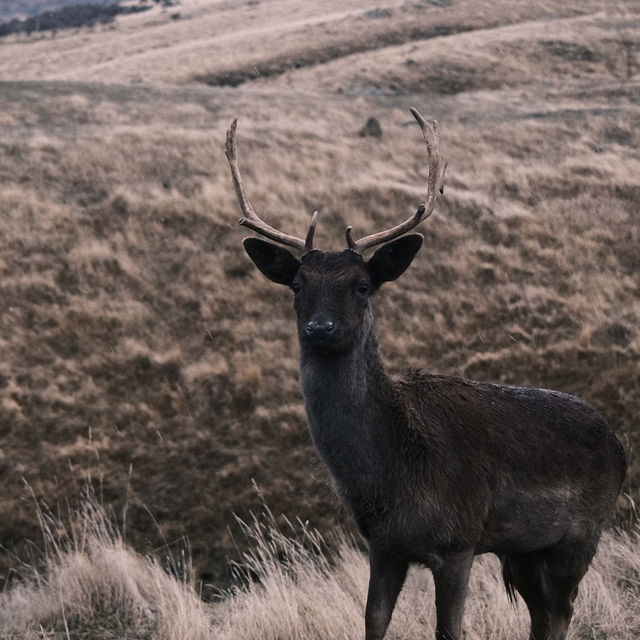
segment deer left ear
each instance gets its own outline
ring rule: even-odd
[[[372,282],[373,288],[377,289],[382,283],[395,280],[408,268],[423,243],[423,236],[420,234],[410,234],[399,238],[384,245],[376,251],[367,263],[367,265]]]

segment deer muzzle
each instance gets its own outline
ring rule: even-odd
[[[335,332],[335,325],[333,321],[323,318],[321,319],[314,319],[308,322],[305,326],[305,333],[308,338],[312,340],[317,340],[321,341],[330,338]]]

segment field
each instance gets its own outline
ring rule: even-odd
[[[330,481],[310,444],[297,379],[297,343],[289,294],[260,277],[242,250],[239,212],[223,152],[225,131],[236,114],[241,165],[253,204],[274,225],[300,236],[315,209],[320,211],[317,246],[342,249],[346,224],[360,236],[407,216],[425,196],[425,151],[408,107],[439,120],[448,166],[444,200],[422,228],[426,245],[404,278],[377,293],[374,306],[383,359],[392,367],[406,364],[481,379],[558,389],[579,395],[599,408],[618,432],[629,456],[630,472],[611,524],[632,527],[640,482],[640,251],[640,9],[635,2],[390,1],[383,6],[366,0],[340,2],[184,0],[177,5],[120,17],[106,26],[3,38],[0,42],[0,273],[0,480],[0,578],[8,591],[25,576],[25,567],[48,567],[37,504],[64,520],[89,481],[129,549],[161,559],[188,546],[198,591],[208,601],[234,582],[230,563],[250,546],[237,522],[269,506],[278,524],[299,519],[331,541],[338,528],[353,536],[349,518],[332,495]],[[359,135],[370,116],[381,123],[382,137]]]
[[[121,640],[125,638],[139,640],[301,640],[305,638],[361,638],[368,573],[367,559],[344,534],[333,535],[328,553],[326,540],[301,523],[279,528],[270,514],[242,526],[252,549],[243,558],[242,571],[252,574],[252,579],[222,593],[211,603],[203,602],[194,583],[188,555],[178,553],[160,558],[142,557],[125,544],[113,523],[90,492],[85,494],[81,508],[73,515],[68,525],[44,512],[39,513],[48,550],[43,568],[24,567],[24,581],[0,596],[0,637],[9,640]],[[640,532],[604,534],[599,552],[581,585],[569,640],[634,640],[640,632]],[[483,556],[474,563],[466,607],[465,638],[503,640],[527,636],[528,620],[522,601],[513,606],[507,599],[496,557]],[[433,586],[428,570],[415,568],[411,570],[386,637],[390,640],[433,637],[435,619]]]

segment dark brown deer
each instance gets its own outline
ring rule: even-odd
[[[501,558],[505,586],[512,599],[517,589],[527,605],[531,620],[530,640],[560,640],[566,636],[578,587],[593,557],[604,524],[620,490],[627,464],[619,441],[597,411],[576,397],[555,391],[490,384],[416,370],[388,371],[380,360],[369,299],[383,283],[396,279],[406,270],[422,245],[422,235],[403,235],[430,215],[443,186],[446,164],[440,156],[438,128],[412,109],[426,140],[429,161],[427,198],[411,218],[391,229],[354,241],[347,227],[348,250],[327,253],[313,248],[316,214],[305,239],[284,234],[263,222],[251,206],[238,168],[235,119],[227,135],[226,151],[236,192],[244,216],[240,223],[276,242],[298,250],[301,259],[280,246],[255,238],[244,239],[244,248],[259,270],[268,278],[293,290],[300,347],[300,380],[312,439],[335,480],[337,491],[351,511],[370,548],[370,578],[365,620],[367,640],[383,639],[410,563],[424,564],[433,572],[437,615],[436,639],[461,639],[461,621],[473,555],[492,552]],[[382,244],[369,260],[362,258],[364,250]]]

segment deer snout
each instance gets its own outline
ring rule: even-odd
[[[331,336],[335,331],[335,326],[334,322],[326,319],[315,319],[308,322],[305,326],[305,333],[310,338],[322,339]]]

